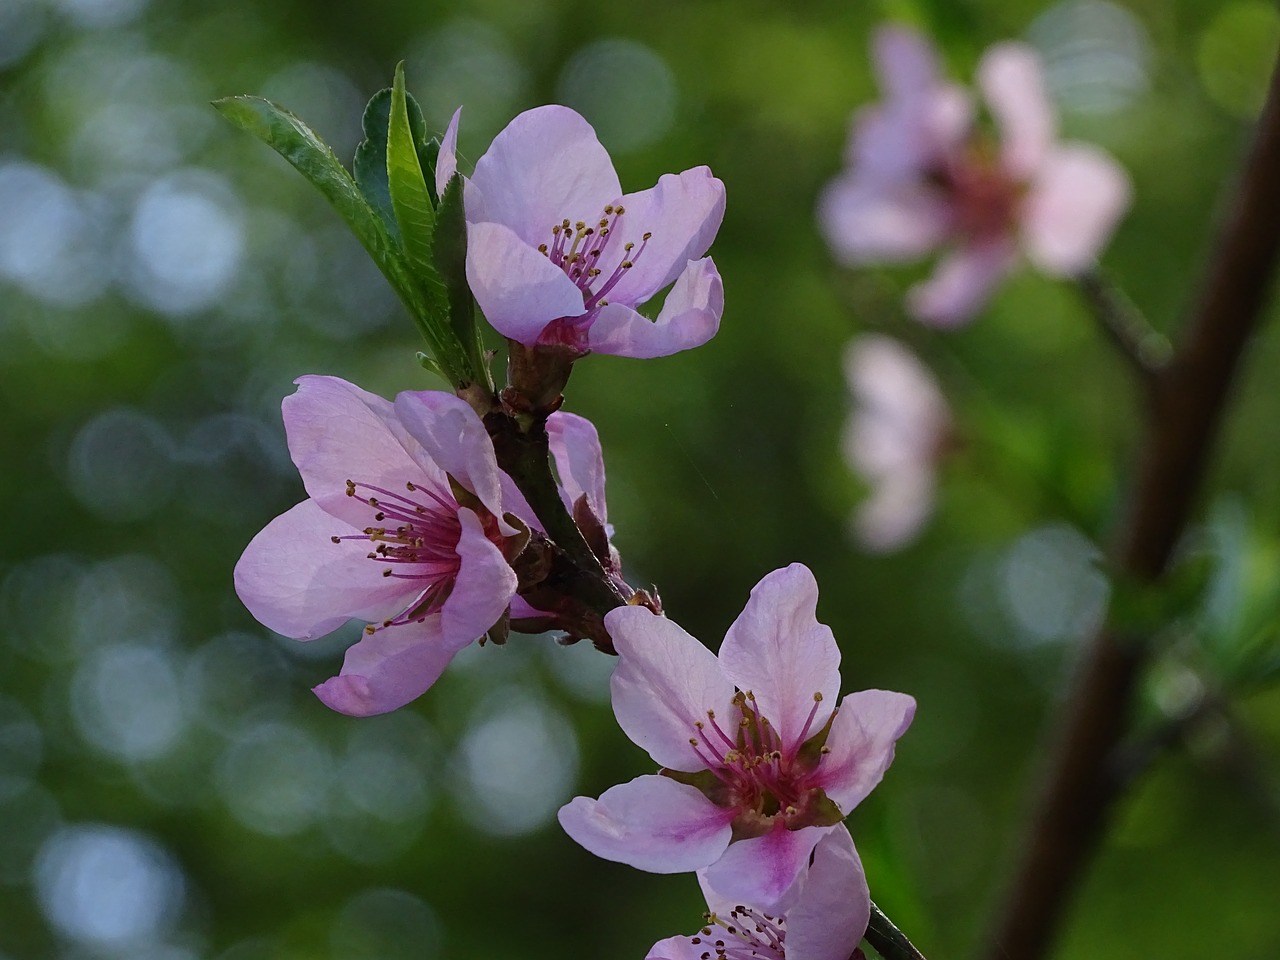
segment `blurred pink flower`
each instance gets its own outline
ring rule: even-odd
[[[990,47],[979,64],[976,80],[999,134],[998,142],[975,123],[975,105],[967,91],[941,78],[936,54],[924,37],[910,28],[893,24],[878,29],[872,49],[885,100],[856,114],[846,157],[848,168],[827,186],[819,201],[819,223],[836,256],[848,265],[916,260],[937,249],[947,250],[931,278],[910,290],[907,308],[922,321],[939,325],[955,325],[971,319],[1017,262],[1019,248],[1036,267],[1050,275],[1071,276],[1089,268],[1131,200],[1128,175],[1108,154],[1090,145],[1057,142],[1055,113],[1045,94],[1039,57],[1028,45],[1009,42]]]
[[[466,183],[464,197],[468,234],[467,277],[476,299],[490,324],[502,334],[527,346],[561,344],[577,350],[637,357],[663,356],[703,344],[716,333],[723,307],[722,282],[711,258],[703,257],[719,227],[725,208],[724,186],[705,166],[662,176],[652,189],[624,195],[611,161],[590,125],[576,111],[550,104],[519,114],[495,139]],[[457,169],[454,145],[459,117],[455,114],[442,146],[437,171],[438,187]],[[674,282],[655,321],[635,309]]]
[[[951,432],[951,419],[944,396],[930,371],[900,342],[884,335],[867,334],[850,341],[844,355],[845,376],[854,403],[843,437],[843,454],[851,469],[867,483],[870,492],[851,518],[854,536],[866,549],[876,552],[888,552],[907,544],[918,532],[933,510],[935,495],[935,467]]]
[[[270,522],[250,543],[235,567],[235,588],[248,609],[265,627],[303,641],[327,634],[352,618],[370,622],[361,640],[348,649],[339,675],[314,688],[320,699],[334,710],[359,717],[386,712],[408,703],[431,687],[457,652],[481,636],[500,619],[515,594],[517,579],[503,550],[518,532],[504,521],[500,475],[488,433],[470,406],[450,393],[404,392],[392,403],[335,377],[307,376],[298,380],[298,390],[282,404],[290,452],[310,497]]]
[[[812,862],[789,891],[786,905],[780,909],[755,907],[726,899],[707,884],[704,871],[698,874],[708,906],[705,926],[693,936],[677,936],[658,942],[648,953],[645,960],[848,960],[864,935],[870,918],[870,897],[862,865],[848,831],[842,825],[827,833],[814,848]]]
[[[817,584],[806,566],[795,564],[769,574],[753,589],[745,609],[728,631],[718,657],[673,622],[636,606],[614,609],[604,619],[620,658],[611,681],[613,708],[624,732],[666,770],[609,788],[598,800],[580,796],[561,809],[559,819],[567,834],[596,855],[661,874],[706,869],[705,881],[725,898],[777,912],[816,846],[880,780],[893,759],[894,744],[913,718],[915,703],[910,696],[874,689],[851,694],[837,708],[840,651],[829,628],[816,620]]]

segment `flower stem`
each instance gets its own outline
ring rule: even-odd
[[[1148,389],[1152,387],[1156,374],[1170,359],[1172,349],[1167,339],[1153,327],[1133,302],[1108,276],[1095,269],[1086,272],[1075,278],[1076,286],[1104,333],[1121,354]]]
[[[924,956],[889,918],[872,901],[870,921],[865,938],[885,960],[925,960]]]
[[[1152,376],[1149,410],[1127,513],[1110,551],[1117,569],[1146,581],[1159,581],[1190,516],[1243,352],[1258,324],[1280,250],[1280,100],[1280,71],[1275,71],[1257,131],[1210,255],[1203,285],[1184,333],[1168,362]],[[979,955],[1010,960],[1039,960],[1048,953],[1088,862],[1100,844],[1118,790],[1109,763],[1126,732],[1138,683],[1150,656],[1144,638],[1129,636],[1106,624],[1090,641],[1066,702],[1056,741],[1047,752],[1048,766],[1002,907]]]

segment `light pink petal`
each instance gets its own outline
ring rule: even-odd
[[[503,335],[527,345],[533,345],[547,324],[560,317],[576,317],[585,313],[582,292],[563,271],[507,227],[493,223],[468,223],[467,279],[477,302],[489,323]]]
[[[1025,201],[1023,217],[1023,238],[1029,259],[1043,271],[1057,275],[1075,275],[1088,268],[1107,243],[1116,224],[1131,202],[1130,180],[1123,168],[1105,152],[1090,146],[1075,144],[1057,148],[1049,154]]]
[[[936,486],[934,472],[931,466],[917,466],[879,475],[867,497],[856,508],[851,523],[853,536],[864,549],[872,553],[890,553],[905,546],[915,538],[931,515],[935,506]]]
[[[813,826],[791,831],[778,821],[776,827],[765,835],[733,842],[721,858],[705,870],[705,884],[727,901],[752,905],[768,913],[777,913],[785,909],[792,897],[792,887],[808,865],[810,855],[818,841],[833,828],[826,826]]]
[[[845,452],[846,458],[854,469],[872,476],[896,471],[906,466],[933,462],[938,445],[950,421],[950,413],[940,386],[927,366],[897,339],[877,334],[863,334],[850,341],[844,355],[845,377],[855,405],[854,425]]]
[[[555,615],[537,609],[521,597],[517,595],[512,598],[510,606],[510,615],[512,620],[531,619],[539,619]]]
[[[406,446],[417,447],[397,422],[390,402],[336,377],[306,376],[297,380],[298,390],[283,400],[282,411],[291,455],[308,493],[324,510],[360,529],[372,523],[372,512],[365,502],[346,495],[347,479],[401,491],[407,481],[423,480],[423,469]]]
[[[462,533],[456,549],[461,561],[454,588],[442,607],[442,635],[460,648],[483,635],[499,620],[515,595],[518,578],[500,550],[485,536],[480,520],[470,509],[461,509],[457,515],[462,525]]]
[[[461,110],[460,106],[454,113],[443,136],[437,158],[435,172],[435,183],[437,196],[442,198],[449,181],[457,170],[457,158],[456,153],[457,137]]]
[[[938,58],[936,51],[921,32],[904,24],[890,23],[877,27],[873,39],[873,59],[881,89],[889,99],[919,97],[928,94],[940,81]]]
[[[310,639],[327,634],[351,619],[380,620],[403,609],[414,596],[415,588],[382,576],[383,566],[367,559],[368,544],[356,540],[333,544],[330,537],[357,533],[308,499],[276,518],[253,538],[234,568],[235,591],[256,619],[275,632],[297,639]]]
[[[879,783],[893,759],[896,740],[905,732],[913,719],[916,705],[913,698],[904,694],[880,690],[866,690],[847,695],[841,703],[826,743],[829,750],[820,763],[814,781],[846,816]]]
[[[1044,161],[1055,134],[1056,121],[1053,108],[1045,92],[1040,58],[1033,48],[1021,43],[1005,42],[991,47],[984,55],[978,67],[977,82],[999,127],[1001,161],[1005,170],[1019,180],[1029,180]]]
[[[655,944],[646,955],[645,960],[701,960],[707,952],[706,944],[700,940],[696,944],[690,936],[677,936],[665,939]]]
[[[609,303],[600,310],[588,333],[588,345],[593,352],[637,358],[651,358],[669,355],[704,344],[717,333],[724,305],[722,281],[711,257],[689,263],[669,293],[656,320],[650,320],[624,304]]]
[[[733,810],[715,806],[698,789],[659,775],[646,775],[608,789],[598,800],[579,796],[559,810],[559,820],[566,833],[584,848],[602,858],[656,873],[676,873],[696,870],[716,861],[730,843]]]
[[[531,528],[538,531],[542,531],[542,526],[522,493],[511,478],[505,473],[500,473],[500,481],[503,507],[506,512],[513,514]]]
[[[688,263],[703,256],[717,233],[725,212],[725,187],[706,166],[701,166],[677,174],[664,174],[650,190],[625,195],[618,202],[626,211],[613,225],[605,252],[596,264],[601,271],[601,280],[609,278],[624,259],[634,263],[605,295],[608,302],[635,306],[646,301],[671,283],[685,270]],[[635,243],[631,251],[625,249],[626,243]]]
[[[468,223],[492,222],[508,226],[530,246],[552,241],[551,228],[564,220],[593,222],[601,217],[604,206],[616,201],[622,191],[611,161],[590,125],[572,109],[550,104],[521,113],[507,125],[476,164],[466,198]]]
[[[859,176],[883,184],[904,184],[923,181],[951,152],[964,146],[972,131],[975,110],[973,99],[964,88],[951,84],[940,84],[926,95],[864,107],[856,113],[845,155],[847,161]]]
[[[439,677],[458,651],[458,645],[445,642],[440,630],[440,614],[432,614],[425,622],[387,628],[365,636],[347,651],[340,674],[313,688],[313,692],[331,709],[352,716],[364,717],[388,712],[409,703],[427,690]]]
[[[795,563],[770,573],[755,586],[744,609],[727,632],[718,657],[726,673],[739,689],[753,693],[760,712],[782,737],[784,754],[788,754],[821,729],[834,709],[840,686],[840,652],[830,628],[816,620],[818,588],[814,575],[803,564]]]
[[[786,955],[789,960],[848,960],[865,934],[870,918],[870,894],[863,867],[848,830],[841,824],[824,836],[814,849],[813,861],[802,881],[803,885],[786,914]]]
[[[1016,262],[1016,251],[1012,243],[1001,239],[986,243],[958,248],[943,258],[929,279],[912,287],[908,294],[907,304],[910,312],[922,322],[941,327],[955,326],[970,320],[985,304],[996,287],[1010,271]]]
[[[948,236],[950,217],[947,205],[939,192],[922,181],[887,182],[854,173],[839,177],[829,183],[820,196],[818,206],[819,225],[836,258],[847,265],[916,260],[940,245]]]
[[[695,724],[707,722],[709,710],[735,724],[739,713],[731,707],[735,690],[714,654],[672,621],[635,606],[623,606],[607,613],[604,622],[620,657],[610,681],[613,709],[623,732],[663,767],[690,773],[707,768],[707,764],[689,742],[691,738],[702,739],[703,735]]]
[[[394,407],[397,417],[435,465],[477,496],[487,509],[497,517],[501,517],[503,509],[499,472],[491,440],[481,420],[469,404],[455,395],[438,391],[405,391],[396,396]]]
[[[586,418],[558,410],[548,418],[546,425],[551,451],[569,509],[585,494],[592,512],[602,524],[607,523],[607,510],[605,496],[605,473],[599,435],[593,424]]]

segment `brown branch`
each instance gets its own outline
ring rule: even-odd
[[[1186,523],[1206,468],[1239,360],[1258,323],[1280,247],[1280,85],[1280,72],[1276,72],[1233,198],[1210,251],[1204,283],[1181,342],[1165,368],[1156,376],[1127,515],[1110,552],[1118,571],[1153,581],[1161,577]],[[1126,732],[1138,679],[1148,657],[1142,641],[1105,627],[1091,640],[1070,692],[1027,833],[1005,899],[984,944],[983,960],[1038,960],[1048,954],[1087,863],[1100,843],[1115,790],[1106,762]]]

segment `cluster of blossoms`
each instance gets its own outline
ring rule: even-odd
[[[725,187],[705,166],[663,177],[650,189],[624,195],[611,161],[586,120],[567,108],[547,105],[516,117],[461,181],[465,227],[465,289],[509,346],[508,387],[499,391],[469,382],[455,393],[407,390],[389,401],[336,377],[304,376],[282,406],[288,445],[308,496],[257,534],[235,568],[236,589],[253,616],[278,633],[306,641],[355,619],[367,624],[336,675],[314,689],[327,707],[363,717],[397,709],[429,690],[460,650],[476,641],[506,642],[509,633],[559,630],[618,656],[610,694],[617,723],[660,769],[562,807],[558,820],[572,839],[603,858],[657,873],[696,872],[709,906],[702,930],[656,943],[649,960],[845,960],[858,948],[872,912],[867,882],[845,819],[883,777],[916,710],[912,697],[879,689],[840,696],[840,649],[831,630],[817,619],[818,582],[801,563],[765,575],[715,654],[663,614],[657,595],[627,585],[607,517],[602,450],[592,423],[559,409],[571,365],[591,353],[654,358],[703,344],[716,334],[723,309],[722,281],[708,250],[725,212]],[[1056,146],[1034,59],[1024,48],[1004,44],[984,58],[978,79],[1005,138],[998,148],[976,124],[968,96],[939,78],[934,56],[920,36],[887,27],[875,44],[887,102],[858,116],[847,172],[823,195],[821,220],[836,251],[849,262],[916,256],[941,245],[954,248],[933,279],[911,293],[912,309],[925,320],[951,324],[970,315],[1013,261],[1018,243],[1044,269],[1067,274],[1084,269],[1126,202],[1127,184],[1111,162],[1089,147]],[[926,369],[893,339],[869,335],[849,346],[845,367],[856,408],[845,437],[845,455],[873,490],[853,522],[860,538],[874,549],[890,549],[913,535],[932,509],[935,463],[951,432],[947,404]],[[457,180],[458,111],[452,118],[430,171],[440,203]],[[656,319],[640,308],[670,287]]]
[[[979,123],[971,94],[941,77],[937,55],[923,36],[901,25],[880,28],[872,49],[885,100],[856,114],[846,156],[848,169],[830,184],[819,201],[819,222],[836,257],[851,265],[915,260],[941,248],[947,251],[931,278],[911,289],[907,307],[920,320],[945,327],[966,321],[981,309],[995,287],[1016,266],[1020,249],[1036,267],[1051,275],[1072,276],[1088,269],[1130,201],[1128,176],[1107,154],[1089,145],[1055,142],[1055,113],[1046,96],[1038,55],[1021,43],[1001,43],[989,49],[978,66],[977,82],[997,129],[993,132]]]
[[[1074,278],[1089,272],[1131,199],[1127,174],[1109,155],[1092,145],[1056,142],[1056,115],[1046,95],[1039,56],[1025,44],[1005,42],[988,49],[977,67],[977,83],[992,123],[982,122],[970,92],[944,79],[936,53],[923,35],[903,25],[887,25],[876,31],[871,50],[884,99],[855,113],[843,172],[827,185],[818,202],[818,222],[836,258],[849,265],[913,261],[940,249],[944,254],[929,278],[913,286],[906,297],[907,311],[929,325],[952,327],[972,319],[1022,256],[1047,275]],[[945,397],[929,369],[901,343],[882,334],[857,336],[845,350],[845,372],[853,407],[843,439],[844,459],[870,490],[852,517],[851,534],[871,553],[895,550],[914,538],[934,509],[937,464],[951,448],[955,433]]]

